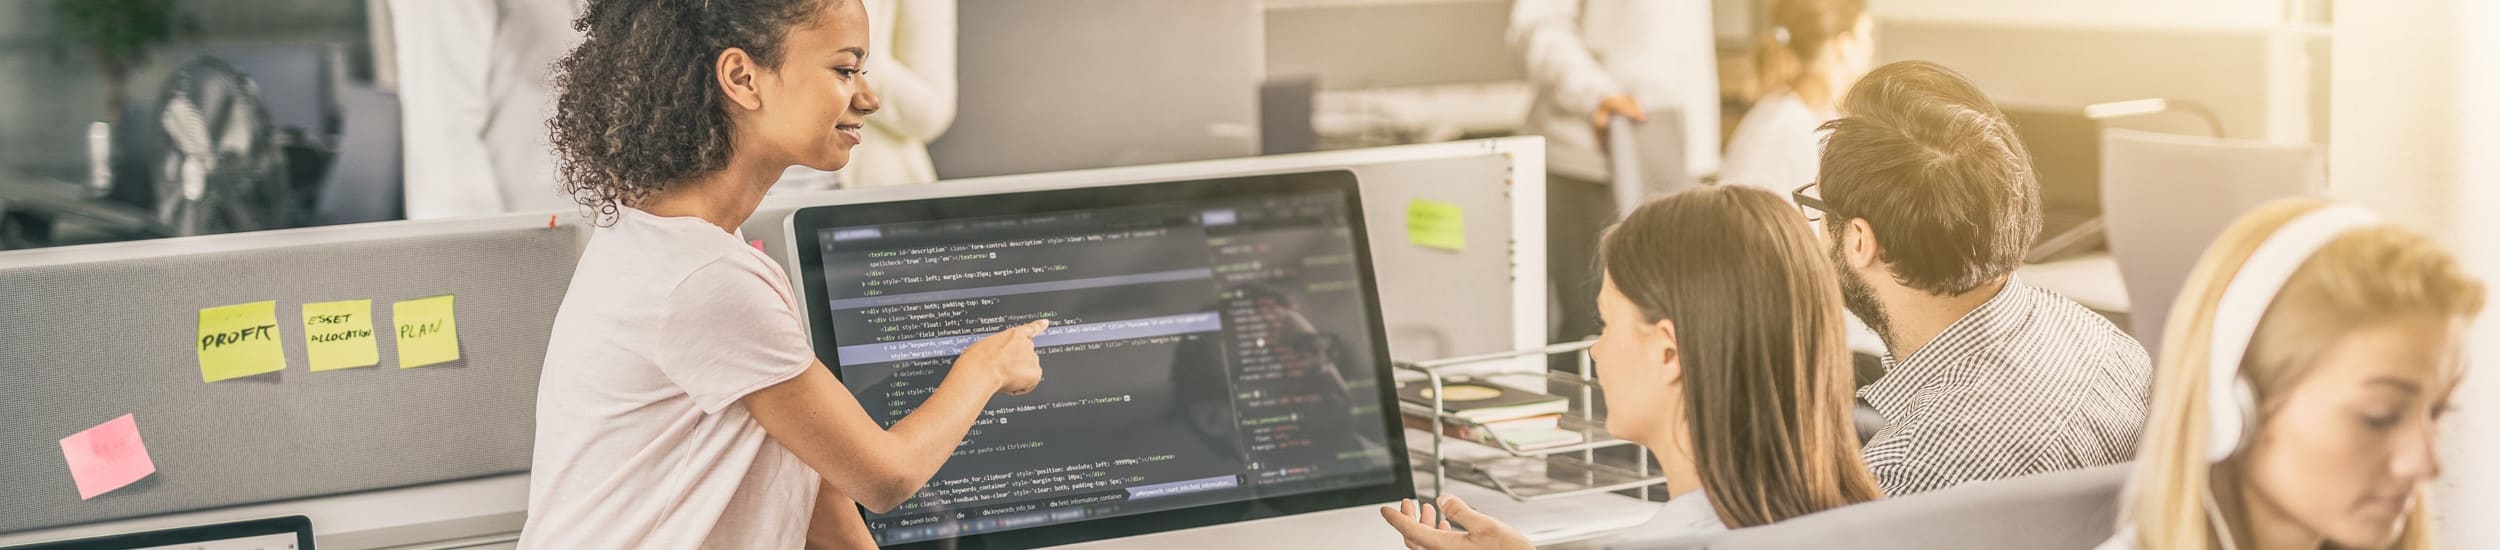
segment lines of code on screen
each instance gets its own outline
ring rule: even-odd
[[[899,509],[867,517],[880,544],[893,544],[1387,482],[1391,478],[1368,313],[1342,197],[1330,192],[1303,195],[825,229],[820,238],[829,305],[837,369],[872,417],[888,427],[913,411],[946,377],[957,354],[984,335],[1035,319],[1051,319],[1054,326],[1035,339],[1046,375],[1037,390],[1024,396],[996,396],[934,479]]]

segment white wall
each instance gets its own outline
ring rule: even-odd
[[[2486,100],[2461,102],[2454,118],[2459,126],[2458,217],[2457,244],[2488,282],[2500,284],[2500,238],[2500,219],[2491,215],[2500,209],[2500,159],[2491,153],[2500,151],[2500,104],[2487,99],[2500,97],[2500,36],[2480,31],[2500,22],[2500,3],[2478,0],[2458,0],[2465,4],[2449,29],[2460,34],[2458,97]],[[2470,375],[2457,397],[2461,412],[2452,422],[2450,436],[2443,441],[2449,454],[2446,473],[2449,490],[2444,496],[2443,544],[2451,548],[2500,548],[2500,524],[2487,520],[2500,517],[2500,436],[2500,380],[2500,325],[2500,316],[2487,304],[2483,322],[2475,332],[2470,350],[2481,372]]]
[[[2500,242],[2488,237],[2500,233],[2500,220],[2491,215],[2500,205],[2500,159],[2490,154],[2500,147],[2500,86],[2500,37],[2482,31],[2500,23],[2500,5],[2482,0],[2338,0],[2336,10],[2333,149],[2330,156],[2330,183],[2334,197],[2364,204],[2441,236],[2490,283],[2500,284]],[[2500,506],[2500,436],[2500,376],[2500,318],[2487,306],[2483,321],[2474,331],[2468,348],[2481,372],[2470,375],[2456,397],[2460,412],[2449,421],[2443,443],[2446,470],[2436,493],[2444,548],[2500,548]]]
[[[1880,18],[2068,26],[2152,28],[2217,28],[2252,29],[2270,27],[2284,18],[2284,0],[1875,0],[1869,4]]]
[[[2453,234],[2459,177],[2459,124],[2461,63],[2462,37],[2474,35],[2458,20],[2462,6],[2479,3],[2475,0],[2339,0],[2333,54],[2331,143],[2341,145],[2330,150],[2329,177],[2332,196],[2365,204],[2390,217],[2405,220],[2444,236]]]
[[[2157,97],[2200,104],[2214,112],[2230,138],[2325,144],[2328,130],[2326,103],[2330,32],[2294,17],[2285,3],[2310,3],[2318,0],[1870,0],[1879,25],[1875,36],[1879,62],[1929,59],[1966,74],[1999,103],[2035,108],[2069,108],[2091,103]],[[2200,136],[2208,131],[2200,121],[2182,113],[2110,121],[2111,127]]]

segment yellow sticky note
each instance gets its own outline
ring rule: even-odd
[[[275,311],[275,300],[207,308],[199,310],[197,350],[204,382],[214,382],[284,370],[285,358]]]
[[[377,365],[379,360],[371,316],[371,299],[362,299],[304,304],[302,311],[310,369],[315,372]]]
[[[460,354],[454,310],[454,295],[444,295],[432,297],[395,302],[392,310],[401,369],[419,367],[454,361],[460,359]]]
[[[1417,246],[1463,252],[1466,248],[1465,229],[1462,208],[1454,204],[1424,199],[1414,199],[1409,203],[1407,211],[1407,233],[1411,243]]]

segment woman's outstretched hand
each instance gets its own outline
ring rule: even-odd
[[[1384,519],[1401,534],[1407,547],[1413,550],[1531,550],[1535,547],[1525,536],[1506,524],[1474,510],[1457,496],[1442,497],[1440,509],[1447,513],[1446,517],[1436,514],[1434,505],[1406,499],[1395,509],[1384,506],[1379,509]],[[1453,528],[1451,519],[1466,527],[1464,531]]]

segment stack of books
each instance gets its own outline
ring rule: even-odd
[[[1518,450],[1535,450],[1579,443],[1586,439],[1581,433],[1560,428],[1559,419],[1569,408],[1568,400],[1560,396],[1530,392],[1482,381],[1455,379],[1444,381],[1440,430],[1443,435],[1498,447],[1506,446]],[[1430,432],[1436,429],[1429,384],[1416,382],[1399,389],[1405,427]]]

